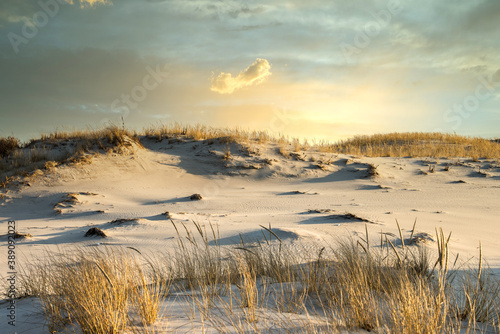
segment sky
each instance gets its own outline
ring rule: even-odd
[[[307,0],[252,0],[0,0],[0,136],[15,136],[24,140],[57,130],[94,129],[124,122],[126,127],[137,130],[172,122],[263,130],[275,134],[335,141],[363,134],[415,131],[431,132],[438,131],[491,138],[500,136],[500,1],[496,0]]]

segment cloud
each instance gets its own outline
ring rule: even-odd
[[[94,7],[100,5],[112,5],[112,1],[110,0],[79,0],[79,3],[81,8],[88,7]],[[74,1],[72,0],[64,0],[71,4],[74,4]]]
[[[231,94],[235,91],[244,87],[253,85],[257,85],[263,82],[271,74],[270,70],[271,66],[266,59],[257,58],[255,62],[235,77],[230,73],[221,72],[218,76],[212,79],[212,83],[211,90],[223,94]]]

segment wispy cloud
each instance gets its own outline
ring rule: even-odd
[[[92,7],[102,5],[112,5],[112,1],[110,0],[78,0],[80,7],[84,8],[85,7]],[[65,0],[72,4],[73,4],[76,2],[73,0]]]
[[[263,82],[271,74],[270,70],[271,66],[266,59],[257,58],[255,62],[235,77],[230,73],[221,72],[218,76],[212,79],[212,83],[211,90],[223,94],[231,94],[235,91],[244,87],[253,85],[257,85]]]

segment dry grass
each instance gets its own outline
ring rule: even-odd
[[[370,331],[382,327],[387,327],[394,333],[440,333],[454,324],[447,322],[448,308],[446,302],[446,289],[428,274],[431,270],[425,256],[417,255],[422,249],[411,249],[402,243],[400,247],[394,246],[394,242],[387,241],[379,247],[373,247],[364,239],[359,242],[349,241],[342,242],[336,253],[335,260],[335,270],[327,285],[326,290],[329,297],[330,307],[339,309],[341,316],[348,328],[362,328]]]
[[[18,139],[13,137],[8,137],[6,138],[0,138],[0,158],[2,158],[8,156],[12,152],[15,150],[20,148],[20,143]]]
[[[24,178],[33,179],[37,170],[48,170],[62,164],[82,164],[91,163],[93,154],[113,152],[120,154],[125,154],[129,153],[133,143],[140,145],[137,135],[127,130],[112,126],[105,129],[67,132],[57,132],[47,135],[42,135],[40,139],[34,139],[22,146],[17,139],[12,137],[0,138],[0,184],[4,187],[8,185],[9,181],[19,181]]]
[[[284,157],[284,158],[289,159],[291,156],[289,151],[285,145],[280,145],[278,149],[279,154]]]
[[[398,133],[380,134],[368,136],[356,136],[351,139],[340,141],[334,144],[324,143],[318,146],[319,151],[359,155],[363,155],[371,157],[381,157],[385,156],[394,157],[433,157],[437,158],[444,157],[468,157],[473,159],[486,158],[500,158],[500,145],[496,142],[481,138],[462,136],[454,134],[436,133],[422,133],[414,132],[412,133]]]
[[[399,278],[400,279],[398,288],[388,301],[390,316],[389,327],[393,333],[434,333],[449,332],[457,329],[458,325],[455,325],[447,320],[449,305],[444,289],[430,284],[424,279],[416,279],[412,277],[408,277],[406,272],[401,272]]]
[[[374,247],[369,244],[368,232],[365,239],[342,241],[333,248],[330,256],[323,256],[323,248],[317,253],[315,261],[303,264],[304,258],[295,253],[287,252],[278,237],[276,247],[267,247],[272,246],[270,241],[255,247],[243,246],[238,248],[243,252],[232,256],[225,254],[227,261],[238,260],[240,273],[243,277],[238,285],[244,307],[250,307],[245,313],[254,332],[261,332],[255,329],[258,311],[250,308],[258,304],[262,307],[275,307],[279,313],[303,313],[313,300],[323,306],[317,314],[324,315],[320,318],[331,333],[341,323],[347,328],[355,329],[378,330],[386,328],[395,333],[428,333],[457,332],[462,324],[454,315],[458,306],[455,302],[455,296],[462,287],[451,286],[453,276],[448,274],[448,239],[440,229],[437,233],[437,256],[433,262],[427,249],[421,247],[406,245],[401,231],[399,240],[382,239],[380,247]],[[303,331],[309,333],[323,332],[310,322],[304,323],[297,319],[286,322],[299,323]],[[494,296],[487,304],[491,314],[498,313],[500,305]],[[264,278],[261,289],[256,289],[255,284],[259,277]],[[484,318],[483,321],[495,326],[497,318]],[[490,292],[499,285],[491,280],[487,285]],[[476,312],[463,319],[471,320],[471,324],[476,322]],[[255,297],[259,293],[266,295],[265,302]],[[235,316],[228,310],[225,315],[230,318]],[[249,326],[243,326],[239,332],[243,333]],[[261,330],[267,326],[259,321]],[[206,308],[205,313],[210,312],[210,308]],[[273,231],[266,228],[265,233]],[[235,321],[227,321],[234,325]]]
[[[42,141],[46,143],[56,143],[62,140],[77,140],[81,141],[86,140],[90,142],[90,144],[102,143],[102,145],[108,146],[106,145],[118,146],[127,142],[127,138],[136,138],[137,136],[135,133],[123,128],[113,125],[101,129],[95,130],[89,129],[85,130],[67,131],[57,131],[50,134],[42,134],[40,139],[37,140],[33,139],[29,142],[28,146]]]
[[[16,231],[16,232],[13,233],[13,238],[16,239],[23,239],[32,238],[33,236],[31,234],[27,233],[21,233]]]
[[[296,153],[300,152],[304,150],[307,150],[309,146],[307,143],[307,141],[303,143],[299,142],[301,141],[299,140],[295,138],[296,139],[292,139],[291,143],[293,150],[293,152],[297,152]]]
[[[143,132],[148,137],[160,140],[174,138],[182,138],[194,140],[218,140],[223,143],[231,143],[236,142],[242,144],[253,141],[260,143],[272,142],[278,144],[280,153],[285,157],[289,157],[291,152],[298,152],[312,148],[320,152],[327,152],[378,157],[382,156],[401,157],[409,156],[414,157],[433,157],[437,158],[444,157],[468,157],[476,160],[480,158],[500,158],[500,146],[498,142],[480,138],[441,133],[399,133],[379,134],[368,136],[356,136],[351,139],[340,141],[336,143],[322,142],[315,145],[309,145],[306,141],[302,142],[297,138],[275,137],[264,131],[247,131],[237,128],[216,128],[199,125],[191,126],[174,123],[169,125],[147,129]]]
[[[377,170],[377,166],[373,164],[369,164],[367,170],[367,177],[374,177],[379,176],[379,174]]]
[[[222,159],[226,161],[231,160],[232,158],[231,151],[229,146],[227,146],[223,151],[223,155]]]
[[[147,258],[138,252],[83,250],[47,256],[47,260],[36,263],[21,277],[25,293],[39,296],[51,331],[56,331],[75,323],[83,333],[123,333],[131,324],[138,325],[131,314],[137,314],[143,327],[158,320],[158,311],[173,281],[177,290],[196,290],[197,293],[185,295],[191,301],[193,317],[197,313],[221,333],[265,333],[273,328],[287,328],[283,333],[337,333],[341,328],[397,333],[458,333],[460,326],[473,330],[479,321],[497,333],[500,313],[499,282],[482,264],[481,255],[478,268],[464,271],[458,280],[456,272],[450,274],[448,236],[441,230],[437,230],[435,254],[426,248],[404,242],[413,239],[415,225],[408,239],[400,232],[399,238],[381,234],[380,244],[374,246],[367,230],[364,238],[340,240],[336,245],[304,249],[300,252],[285,245],[270,227],[262,230],[265,242],[241,245],[235,248],[220,246],[217,228],[194,223],[195,234],[185,225],[173,224],[178,232],[178,249],[172,254]]]
[[[235,272],[234,268],[236,264],[225,263],[223,260],[226,256],[224,251],[220,246],[210,246],[210,240],[218,240],[218,232],[213,225],[210,225],[208,234],[205,226],[203,228],[200,224],[194,223],[197,233],[193,234],[184,224],[179,224],[182,226],[180,230],[178,225],[171,221],[178,235],[178,246],[173,257],[174,261],[173,268],[173,274],[175,279],[184,283],[185,288],[190,289],[196,289],[201,287],[205,290],[207,294],[213,296],[228,293],[228,284],[236,282]],[[181,233],[185,231],[185,235]]]
[[[259,293],[265,293],[261,291],[260,292],[257,283],[257,273],[255,272],[255,268],[248,266],[248,264],[243,261],[240,261],[239,266],[239,272],[241,276],[240,280],[237,286],[239,290],[240,302],[240,306],[245,310],[244,312],[248,323],[254,324],[258,322]]]
[[[38,297],[46,316],[48,329],[52,333],[62,330],[70,325],[76,325],[81,333],[119,333],[124,331],[128,324],[132,322],[131,311],[138,313],[143,324],[149,324],[157,320],[160,298],[159,281],[150,281],[153,277],[145,271],[134,256],[124,251],[115,251],[108,249],[101,251],[94,249],[79,249],[75,252],[52,253],[48,255],[44,261],[33,263],[25,269],[23,283],[25,291]]]
[[[461,288],[458,295],[458,317],[461,319],[468,319],[471,321],[488,322],[498,324],[500,323],[500,313],[498,307],[500,303],[500,283],[492,274],[489,270],[483,271],[482,251],[480,246],[480,254],[479,265],[477,269],[469,268],[460,278],[459,284]]]
[[[140,134],[113,125],[105,129],[65,132],[57,131],[23,145],[14,137],[0,138],[0,186],[4,187],[13,181],[19,181],[24,177],[33,176],[34,171],[52,168],[65,163],[92,163],[92,155],[112,152],[123,154],[129,153],[132,144],[141,145],[139,141],[148,138],[160,141],[167,139],[170,143],[183,142],[187,140],[202,141],[208,144],[218,143],[227,145],[234,143],[240,144],[243,150],[255,144],[273,143],[278,146],[278,153],[288,159],[294,157],[298,160],[298,153],[305,150],[377,157],[383,156],[402,157],[451,157],[471,158],[474,162],[481,158],[500,159],[500,146],[498,141],[441,133],[393,133],[368,136],[359,136],[335,143],[323,142],[312,145],[294,138],[276,137],[265,131],[248,131],[237,128],[217,128],[201,125],[182,125],[178,123],[170,124],[147,128]],[[228,160],[232,158],[230,150],[226,149],[222,158]],[[369,173],[377,171],[373,168]],[[317,166],[324,166],[322,162]]]
[[[236,143],[244,143],[252,141],[260,143],[266,143],[275,139],[266,131],[248,131],[238,128],[218,128],[202,125],[184,125],[177,123],[170,123],[172,124],[151,127],[144,130],[144,135],[149,138],[161,141],[165,139],[183,139],[199,141],[204,141],[217,140],[221,143],[225,144]]]
[[[162,280],[153,280],[153,282],[149,282],[149,276],[141,269],[139,265],[136,265],[138,274],[135,275],[135,281],[132,286],[132,302],[136,309],[143,324],[148,325],[153,324],[157,319],[159,315],[160,303],[163,297],[162,292]],[[167,287],[170,284],[168,280]]]

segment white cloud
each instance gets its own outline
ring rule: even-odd
[[[212,83],[211,90],[223,94],[230,94],[237,90],[247,86],[256,85],[261,83],[271,74],[270,70],[271,66],[266,59],[257,58],[255,62],[235,77],[230,73],[221,72],[218,76],[212,79]]]
[[[110,0],[81,0],[79,1],[81,9],[82,8],[87,7],[92,7],[100,5],[112,5],[112,1]],[[73,0],[70,0],[72,2],[69,2],[73,4]]]

